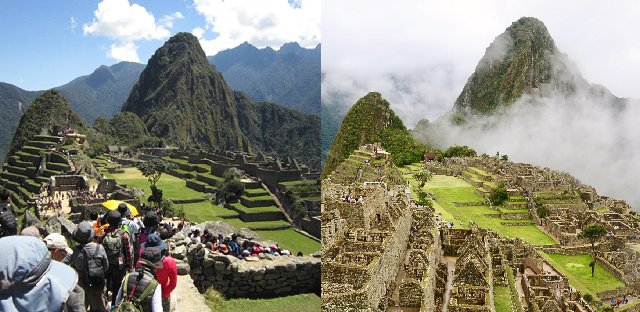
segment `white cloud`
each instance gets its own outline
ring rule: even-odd
[[[606,86],[617,96],[640,98],[640,90],[636,87],[640,78],[640,41],[635,40],[640,23],[640,5],[634,1],[626,0],[611,2],[574,0],[562,1],[543,0],[535,1],[502,1],[498,0],[476,1],[403,0],[397,1],[349,0],[323,0],[322,34],[324,38],[322,47],[323,103],[350,105],[369,91],[379,91],[389,100],[393,108],[398,111],[408,127],[412,127],[423,117],[434,119],[450,109],[489,44],[514,21],[523,16],[533,16],[544,22],[559,49],[568,55],[588,81]],[[416,86],[401,92],[388,80],[391,75],[403,81],[403,85]],[[345,81],[354,81],[351,88],[340,84]],[[346,92],[335,100],[331,97],[337,92]]]
[[[107,52],[107,56],[118,61],[141,62],[137,53],[137,47],[134,43],[128,42],[130,43],[118,44],[112,44],[109,51]]]
[[[160,19],[160,23],[168,28],[172,28],[174,24],[173,24],[175,20],[182,19],[184,19],[184,17],[181,12],[176,12],[174,13],[169,15],[165,15],[164,17]]]
[[[212,55],[221,50],[234,47],[245,41],[260,48],[268,46],[278,49],[282,44],[296,40],[302,47],[312,47],[321,42],[320,31],[321,0],[298,0],[291,4],[286,0],[236,0],[232,1],[214,0],[194,0],[195,8],[207,20],[207,29],[213,32],[214,39],[206,39],[202,37],[200,41],[207,55]]]
[[[75,30],[77,27],[77,23],[75,17],[72,16],[70,19],[71,29],[72,32],[75,32]]]
[[[192,34],[198,38],[199,39],[201,39],[205,32],[205,30],[204,29],[200,27],[197,27],[192,30]]]
[[[168,29],[172,27],[175,19],[184,18],[180,12],[165,16],[158,24],[152,13],[142,6],[137,4],[130,4],[128,0],[102,0],[98,5],[97,9],[94,13],[94,18],[91,24],[83,24],[83,34],[90,35],[105,37],[118,42],[115,44],[111,45],[111,49],[107,54],[108,56],[118,60],[125,60],[138,59],[135,42],[139,40],[160,40],[168,38],[170,34]],[[115,56],[124,56],[119,59]]]

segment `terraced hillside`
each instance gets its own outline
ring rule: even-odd
[[[214,204],[207,198],[207,194],[214,193],[224,178],[212,174],[210,165],[203,163],[198,164],[189,162],[185,157],[167,157],[162,158],[176,165],[176,169],[162,176],[157,185],[164,192],[164,197],[173,201],[177,208],[183,209],[187,220],[198,223],[205,221],[224,221],[233,225],[239,229],[244,227],[257,231],[263,238],[276,241],[296,252],[312,253],[320,249],[320,243],[294,230],[289,222],[285,220],[283,212],[277,206],[275,200],[260,183],[250,180],[243,180],[246,190],[239,203],[230,204],[225,207]],[[117,165],[108,161],[103,157],[93,159],[97,167],[105,176],[116,179],[119,184],[143,190],[146,197],[151,193],[147,179],[135,168],[127,168],[117,169]],[[140,198],[145,203],[147,198]],[[119,173],[109,173],[109,167],[111,171]]]
[[[333,183],[345,185],[357,182],[384,182],[388,184],[398,184],[403,183],[402,177],[395,167],[390,164],[389,160],[383,157],[379,157],[373,152],[360,149],[355,151],[345,160],[337,166],[330,176]]]
[[[40,191],[41,184],[49,181],[49,177],[62,174],[70,171],[71,167],[65,155],[52,149],[54,146],[60,146],[63,142],[63,137],[44,135],[36,135],[24,145],[18,148],[16,152],[7,158],[7,162],[3,166],[0,176],[0,186],[7,188],[12,194],[12,201],[17,208],[21,209],[25,209],[33,199],[32,197]]]
[[[519,237],[532,244],[536,245],[555,244],[554,240],[538,229],[532,219],[523,196],[514,190],[510,194],[509,200],[502,206],[490,207],[482,195],[487,194],[498,185],[495,177],[477,168],[471,167],[463,171],[463,178],[444,175],[433,175],[432,179],[426,183],[423,189],[427,192],[435,195],[434,208],[443,220],[454,223],[455,228],[470,228],[468,223],[473,222],[484,228],[491,229],[501,235],[508,237]],[[416,199],[419,182],[414,179],[413,174],[423,169],[418,163],[400,168],[404,177],[412,185]]]

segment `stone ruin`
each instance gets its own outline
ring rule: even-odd
[[[337,170],[323,182],[322,199],[322,222],[323,261],[322,276],[322,311],[443,311],[494,311],[494,286],[509,287],[512,304],[523,306],[525,311],[589,311],[581,300],[581,294],[568,283],[567,277],[553,269],[534,247],[519,239],[501,237],[489,229],[480,229],[471,222],[471,229],[452,229],[442,226],[431,209],[416,205],[403,188],[373,180],[340,178],[343,170]],[[482,190],[480,194],[484,196],[498,183],[504,183],[511,196],[521,195],[522,202],[507,202],[514,209],[528,209],[536,225],[562,243],[544,247],[545,252],[587,254],[590,248],[577,234],[586,226],[596,223],[603,224],[610,232],[610,237],[598,245],[597,262],[630,286],[640,282],[637,263],[640,259],[640,253],[630,247],[638,241],[640,225],[639,218],[625,202],[598,195],[594,188],[583,184],[569,174],[526,164],[516,164],[489,158],[451,158],[442,162],[428,162],[424,166],[433,173],[459,176]],[[622,289],[598,294],[601,300],[633,292],[629,286]],[[370,146],[357,150],[355,159],[344,162],[365,161],[364,152],[369,153]],[[542,219],[537,211],[542,206],[550,213]],[[467,174],[469,167],[479,168],[475,177]],[[448,269],[451,258],[455,259],[454,271]]]
[[[330,215],[334,222],[323,224],[322,281],[322,306],[324,311],[373,311],[384,310],[388,303],[387,296],[402,264],[409,240],[412,223],[412,208],[415,204],[409,201],[403,187],[387,190],[380,184],[346,186],[323,184],[323,215]]]
[[[476,157],[474,158],[450,158],[441,163],[429,162],[425,164],[426,168],[435,173],[452,174],[462,176],[464,171],[469,167],[476,167],[496,176],[495,180],[504,181],[509,189],[522,193],[527,201],[527,206],[530,210],[532,219],[549,235],[553,237],[564,246],[572,246],[589,243],[577,235],[587,226],[594,224],[602,224],[609,231],[609,236],[620,238],[629,243],[638,243],[640,239],[640,216],[624,201],[598,195],[595,189],[591,186],[582,184],[579,180],[565,172],[555,171],[548,168],[542,168],[528,164],[514,163],[488,158]],[[616,265],[607,266],[612,268],[612,272],[625,271],[632,273],[625,275],[631,280],[636,280],[640,274],[626,268],[625,270],[618,260]],[[616,258],[622,251],[608,251],[602,256]],[[548,211],[548,215],[543,218],[538,215],[538,210],[543,208]],[[626,248],[626,254],[630,255],[634,254],[633,250]],[[605,263],[604,259],[600,260]]]
[[[449,304],[449,311],[455,312],[464,311],[492,311],[491,305],[493,301],[493,284],[491,260],[489,253],[488,246],[483,237],[473,233],[466,237],[462,245],[458,251],[459,256],[456,262],[451,300]]]

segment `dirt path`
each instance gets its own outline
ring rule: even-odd
[[[181,312],[200,312],[211,311],[205,303],[204,297],[200,294],[194,285],[190,275],[183,275],[178,277],[178,281],[176,289],[172,292],[172,311]]]

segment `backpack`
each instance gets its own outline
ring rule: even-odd
[[[120,229],[125,232],[131,237],[131,229],[128,223],[129,222],[125,223],[124,222],[120,225]]]
[[[104,287],[106,279],[104,270],[101,259],[96,256],[100,248],[96,248],[95,254],[89,255],[87,252],[85,247],[83,247],[81,252],[85,255],[85,280],[88,287],[92,289],[101,289]]]
[[[17,231],[18,227],[16,218],[12,212],[11,206],[8,204],[3,204],[0,208],[0,236],[17,235]]]
[[[106,233],[103,239],[102,244],[105,250],[109,264],[109,268],[115,268],[122,269],[124,266],[124,259],[122,237],[122,232],[117,230],[109,233]]]
[[[134,294],[140,280],[134,285],[131,291],[127,296],[126,292],[128,287],[128,280],[131,274],[127,274],[124,279],[123,284],[123,298],[120,304],[115,307],[112,311],[115,312],[142,312],[143,310],[141,303],[150,295],[154,292],[158,284],[158,282],[154,279],[149,283],[142,293],[139,298],[134,298]]]

